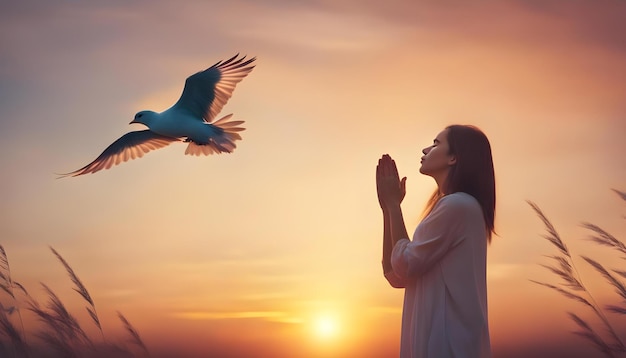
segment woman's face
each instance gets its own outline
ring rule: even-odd
[[[434,140],[432,145],[423,149],[422,152],[424,155],[421,159],[420,173],[431,176],[435,178],[444,179],[447,175],[449,169],[456,161],[455,155],[449,155],[449,147],[447,138],[449,129],[445,129],[437,135],[437,136]]]

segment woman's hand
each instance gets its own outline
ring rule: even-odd
[[[406,194],[406,177],[404,177],[400,180],[395,162],[389,155],[385,154],[379,160],[376,170],[376,177],[377,191],[379,203],[383,211],[395,206],[399,206]]]

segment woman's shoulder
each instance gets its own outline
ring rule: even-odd
[[[458,230],[464,230],[468,224],[471,225],[474,223],[482,222],[483,213],[479,202],[471,195],[464,192],[457,192],[443,196],[439,200],[433,209],[419,225],[428,226],[432,225],[451,228],[453,225]],[[481,227],[485,226],[481,224]]]
[[[469,194],[464,192],[454,192],[456,193],[449,194],[442,197],[437,204],[443,208],[445,207],[458,209],[465,210],[482,210],[479,203],[476,198]]]

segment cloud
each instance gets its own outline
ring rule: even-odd
[[[402,312],[402,308],[399,304],[395,306],[385,306],[367,307],[366,310],[370,313],[376,315],[391,315],[396,316],[401,314]]]
[[[285,312],[275,311],[238,311],[234,312],[216,311],[186,311],[184,312],[179,312],[172,314],[173,317],[191,320],[215,320],[238,319],[264,319],[273,321],[288,322],[292,322],[292,320],[288,319],[289,315]]]
[[[279,7],[269,8],[262,5],[257,6],[246,5],[248,12],[258,12],[263,15],[249,18],[245,27],[238,27],[231,30],[235,36],[272,45],[280,52],[296,50],[316,53],[319,55],[327,51],[344,52],[355,52],[377,50],[382,50],[390,43],[394,42],[404,29],[399,26],[389,26],[378,19],[356,14],[344,14],[323,8],[303,7]]]
[[[602,47],[611,51],[626,52],[626,24],[623,20],[626,10],[626,3],[618,1],[602,1],[518,0],[506,2],[498,1],[469,2],[460,0],[447,2],[393,0],[382,2],[374,0],[351,0],[339,2],[327,1],[314,2],[315,6],[339,13],[364,16],[398,26],[411,27],[414,31],[431,35],[437,34],[469,41],[515,42],[529,44],[550,43],[555,46],[561,46],[565,43],[582,43],[596,47]]]
[[[553,23],[553,26],[561,26],[565,31],[563,40],[578,41],[595,46],[600,46],[612,50],[621,52],[626,56],[626,24],[623,20],[626,13],[626,3],[622,1],[609,1],[605,0],[597,1],[543,1],[539,0],[529,1],[518,0],[516,6],[531,13],[544,16]]]

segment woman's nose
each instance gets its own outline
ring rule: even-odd
[[[424,155],[428,154],[430,147],[427,147],[423,149],[422,152]]]

